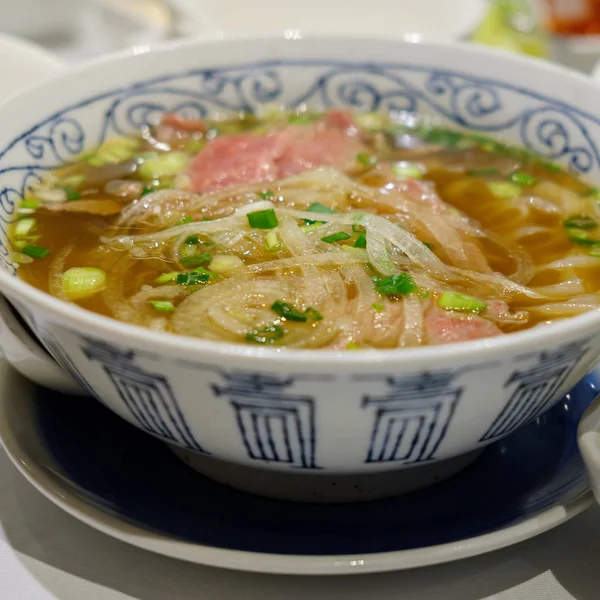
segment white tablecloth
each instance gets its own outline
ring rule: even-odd
[[[0,600],[267,600],[331,600],[341,598],[345,600],[597,600],[600,596],[600,509],[595,507],[559,528],[516,546],[476,558],[439,566],[410,571],[373,575],[338,577],[296,577],[247,574],[199,566],[166,558],[126,545],[92,529],[64,513],[38,493],[16,470],[0,448]]]

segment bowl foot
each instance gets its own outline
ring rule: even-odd
[[[203,475],[221,483],[248,493],[280,500],[314,503],[344,503],[368,501],[405,494],[428,486],[453,476],[474,461],[481,454],[483,448],[460,456],[429,464],[382,472],[363,474],[334,474],[314,472],[307,474],[301,471],[287,472],[260,469],[226,462],[173,446],[169,446],[173,452],[189,466]]]

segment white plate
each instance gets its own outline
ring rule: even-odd
[[[441,544],[429,543],[407,549],[382,552],[361,551],[350,554],[318,554],[305,545],[303,554],[249,551],[236,548],[239,527],[239,547],[263,544],[273,531],[260,532],[260,519],[276,520],[287,513],[298,516],[309,538],[315,528],[303,514],[304,509],[295,505],[264,500],[229,490],[212,483],[202,483],[215,500],[194,496],[192,505],[199,504],[200,536],[217,521],[229,518],[227,511],[219,516],[219,503],[242,510],[231,510],[233,527],[229,527],[229,539],[217,544],[195,543],[153,530],[156,518],[153,496],[168,488],[166,505],[177,511],[178,498],[186,495],[185,480],[205,479],[175,462],[171,478],[168,460],[177,461],[160,443],[140,432],[133,440],[128,425],[89,398],[64,398],[30,384],[0,362],[0,437],[9,456],[28,480],[50,500],[78,519],[113,537],[153,552],[201,564],[250,571],[295,574],[334,574],[388,571],[441,563],[477,555],[522,541],[559,525],[586,509],[593,502],[579,457],[573,446],[577,414],[585,408],[594,394],[588,383],[582,393],[576,392],[569,398],[570,411],[555,409],[545,422],[534,423],[488,450],[488,464],[495,464],[533,442],[530,453],[557,445],[556,455],[560,460],[548,470],[551,474],[537,482],[530,490],[520,490],[513,500],[518,509],[506,511],[506,523],[481,535],[466,537],[459,534],[461,528],[470,527],[468,516],[454,539]],[[469,488],[477,490],[477,480],[464,472],[464,483],[426,492],[421,499],[440,505],[473,500],[478,493],[469,493]],[[393,500],[377,504],[363,503],[362,508],[337,507],[331,515],[348,515],[348,538],[333,539],[333,545],[357,544],[350,532],[357,521],[372,519],[374,512],[394,511]],[[163,477],[158,486],[145,474],[141,479],[153,482],[149,489],[136,489],[139,467],[148,455],[154,463],[153,476]],[[127,503],[140,494],[148,501],[135,504],[134,513],[144,504],[141,518],[127,511]],[[474,519],[483,519],[480,529],[495,510],[473,510]],[[77,462],[84,479],[68,476],[67,471]],[[556,442],[557,423],[565,421],[565,434]],[[164,466],[156,463],[156,454],[165,451]],[[291,547],[307,540],[289,539],[282,542]],[[396,539],[399,547],[404,543],[401,524]],[[118,475],[111,480],[109,470],[118,464]],[[517,480],[524,474],[510,471],[509,479]],[[454,522],[448,520],[440,528],[454,529]],[[93,484],[100,478],[99,488],[88,488],[90,476]],[[253,523],[256,508],[265,515]],[[315,547],[319,547],[321,532],[315,534]],[[431,533],[430,523],[424,522],[422,530]],[[120,448],[121,440],[127,439],[129,446]],[[377,543],[377,539],[364,541],[367,546]],[[331,544],[331,539],[324,535],[323,544]],[[199,525],[189,520],[190,530]],[[121,428],[128,428],[125,435],[118,434]],[[104,460],[114,464],[106,470]],[[99,453],[99,440],[106,442]],[[398,509],[407,503],[400,499]]]

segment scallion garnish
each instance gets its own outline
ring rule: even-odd
[[[174,312],[175,308],[172,302],[167,300],[151,300],[150,302],[154,309],[159,312],[166,313]]]
[[[267,235],[265,241],[265,250],[268,252],[276,252],[283,248],[276,231],[270,231]]]
[[[29,235],[33,231],[37,225],[36,219],[32,218],[25,218],[17,222],[15,226],[14,233],[15,237],[25,237]]]
[[[50,254],[50,250],[42,246],[31,244],[27,244],[21,249],[21,253],[36,259],[41,259],[45,257]]]
[[[463,138],[462,134],[458,132],[436,128],[425,132],[423,136],[424,139],[432,144],[450,147],[456,146]]]
[[[68,186],[66,186],[62,189],[64,189],[67,199],[67,201],[72,201],[81,199],[81,195],[79,192]]]
[[[173,226],[178,226],[194,222],[194,220],[192,217],[188,216],[185,216],[175,223],[174,224]]]
[[[547,162],[545,162],[541,164],[547,171],[555,173],[558,173],[562,171],[562,168],[557,165]]]
[[[580,229],[570,228],[566,228],[566,233],[569,240],[579,245],[584,246],[591,246],[595,245],[600,244],[600,240],[594,239],[588,231]]]
[[[268,209],[249,213],[248,212],[247,217],[249,223],[252,228],[261,229],[272,229],[278,225],[278,220],[274,209]]]
[[[532,186],[537,182],[536,178],[529,174],[521,171],[516,171],[510,175],[510,180],[514,183],[521,186]]]
[[[272,190],[266,190],[265,192],[261,192],[257,195],[264,200],[271,200],[273,199],[275,194]]]
[[[422,242],[428,249],[432,249],[434,246],[434,244],[429,242]]]
[[[378,292],[385,295],[407,295],[417,290],[417,286],[410,274],[406,273],[402,273],[398,275],[394,275],[381,279],[376,282],[375,289]]]
[[[352,231],[358,233],[364,232],[365,231],[365,227],[363,225],[353,224],[352,227]]]
[[[67,298],[74,301],[88,298],[103,290],[106,285],[106,274],[103,270],[93,267],[72,267],[62,274],[62,285],[63,291]]]
[[[372,306],[373,309],[379,312],[383,311],[384,309],[384,305],[381,303],[373,303]]]
[[[424,173],[422,168],[417,164],[405,161],[401,161],[392,165],[391,169],[392,173],[398,177],[405,178],[419,179],[422,178]]]
[[[513,183],[504,181],[494,181],[487,183],[488,187],[492,194],[498,198],[504,199],[518,196],[521,194],[521,190],[519,186]]]
[[[315,202],[307,209],[309,212],[313,212],[331,214],[337,214],[337,211],[334,210],[320,203],[316,202]]]
[[[573,215],[564,221],[563,220],[563,225],[568,228],[585,229],[592,229],[596,228],[598,224],[594,219],[587,215],[584,214],[580,215]]]
[[[351,237],[348,233],[341,231],[335,233],[324,237],[320,240],[327,243],[335,243],[339,241],[347,240]]]
[[[188,256],[181,258],[180,261],[183,266],[187,268],[192,268],[199,267],[207,263],[212,259],[212,255],[208,252],[204,252],[204,253]]]
[[[374,154],[366,152],[362,152],[356,155],[356,160],[361,164],[366,167],[370,167],[374,166],[377,162],[377,158]]]
[[[186,286],[199,284],[208,282],[212,278],[219,277],[216,273],[209,271],[202,267],[198,267],[196,270],[178,273],[175,279],[178,285],[186,285]]]
[[[316,202],[311,205],[306,211],[328,214],[336,214],[336,211],[320,203]],[[305,219],[305,223],[309,225],[311,224],[322,223],[318,221],[313,220]]]
[[[305,314],[311,319],[317,321],[323,320],[323,318],[322,314],[315,309],[311,307],[309,307],[305,310]]]
[[[301,312],[290,304],[277,299],[272,305],[271,308],[275,313],[284,318],[291,321],[306,322],[308,318],[305,314]]]
[[[155,279],[155,283],[160,284],[169,283],[167,282],[176,281],[178,274],[179,276],[179,272],[175,271],[173,272],[166,273],[161,275]]]
[[[39,200],[33,199],[24,199],[21,203],[21,208],[35,209],[39,208],[40,204],[41,204]]]
[[[187,237],[185,241],[184,242],[185,245],[197,245],[201,242],[199,242],[199,238],[196,234],[191,236]]]
[[[454,292],[446,292],[439,298],[439,306],[446,310],[461,312],[465,312],[482,313],[487,307],[487,303],[472,296]]]
[[[282,337],[284,334],[284,329],[279,325],[272,324],[247,332],[245,336],[246,341],[264,344],[271,344]]]
[[[366,236],[365,234],[360,234],[355,241],[354,246],[356,248],[366,248],[367,243]]]

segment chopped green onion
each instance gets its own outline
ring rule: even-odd
[[[186,286],[199,284],[208,282],[210,278],[219,277],[216,273],[211,272],[199,266],[196,270],[178,273],[175,279],[178,285],[186,285]]]
[[[598,188],[592,187],[584,194],[585,197],[589,197],[598,198],[600,194],[600,190]]]
[[[194,220],[192,217],[188,216],[184,216],[173,225],[174,226],[178,226],[191,223],[195,221]]]
[[[562,168],[552,163],[545,162],[541,164],[546,170],[550,172],[557,173],[562,172]]]
[[[73,175],[66,177],[63,181],[63,185],[67,187],[76,188],[84,184],[87,178],[83,175]]]
[[[66,194],[67,200],[68,201],[72,201],[81,199],[81,194],[70,186],[66,186],[63,188]]]
[[[281,317],[291,321],[306,322],[308,318],[307,315],[301,312],[290,304],[277,299],[271,306],[271,310],[272,310]]]
[[[184,242],[185,245],[197,245],[200,243],[199,238],[196,234],[191,236],[187,237],[185,241]]]
[[[376,291],[385,295],[407,295],[417,290],[417,286],[412,277],[407,273],[400,273],[402,274],[389,276],[378,281],[375,286]]]
[[[500,174],[498,168],[484,168],[480,169],[467,170],[466,174],[474,177],[483,177]]]
[[[488,187],[493,195],[500,199],[510,198],[521,195],[521,188],[513,183],[500,181],[496,181],[492,182],[487,182]]]
[[[341,245],[340,247],[342,251],[343,251],[347,253],[359,255],[364,256],[366,259],[366,253],[365,249],[352,246],[348,245]]]
[[[178,275],[180,273],[175,271],[173,272],[166,273],[161,275],[155,279],[155,283],[160,284],[168,283],[169,282],[174,281],[176,280]]]
[[[258,229],[271,229],[278,225],[278,220],[273,208],[249,213],[248,212],[247,217],[250,227]]]
[[[346,345],[346,350],[359,350],[360,348],[360,346],[355,342],[348,342]]]
[[[571,228],[567,228],[566,233],[569,240],[579,245],[586,246],[590,246],[600,244],[600,240],[597,240],[591,237],[591,235],[588,231],[579,229]]]
[[[189,268],[193,268],[198,267],[207,263],[212,259],[212,255],[207,252],[203,253],[184,257],[180,259],[181,264],[185,267]]]
[[[401,161],[394,164],[391,168],[392,173],[398,177],[418,179],[423,177],[423,169],[417,164],[404,161]]]
[[[215,255],[209,266],[210,271],[218,274],[222,274],[244,266],[244,262],[239,257],[232,255]]]
[[[138,173],[143,179],[152,180],[175,175],[184,170],[188,160],[188,155],[181,152],[170,152],[159,155],[155,155],[150,158],[144,158],[142,163],[138,166]]]
[[[315,309],[311,307],[309,307],[305,310],[305,314],[311,319],[317,321],[323,320],[323,318],[322,314]]]
[[[334,210],[320,203],[316,202],[315,202],[307,209],[309,212],[313,212],[331,214],[337,214],[337,211]]]
[[[284,330],[280,325],[271,324],[246,333],[245,337],[246,341],[264,344],[271,344],[282,337],[284,334]]]
[[[334,210],[320,203],[316,202],[311,205],[306,211],[328,214],[337,214],[337,211]],[[306,224],[322,223],[322,222],[305,219]]]
[[[14,235],[17,237],[25,237],[29,235],[33,231],[37,225],[36,219],[32,218],[26,218],[22,219],[16,223],[14,231]]]
[[[461,312],[465,312],[482,313],[487,307],[487,303],[474,297],[464,294],[453,292],[446,292],[439,298],[439,306],[446,310]]]
[[[424,133],[424,139],[432,144],[450,147],[455,146],[463,139],[463,134],[453,131],[441,129],[432,129]]]
[[[367,243],[366,236],[365,234],[360,234],[357,238],[354,244],[355,249],[356,248],[366,248]]]
[[[272,190],[267,190],[267,191],[259,193],[258,195],[264,200],[271,200],[273,199],[275,194],[274,193]]]
[[[45,257],[52,252],[48,249],[42,246],[32,244],[28,244],[22,248],[21,252],[26,255],[36,259],[40,259]]]
[[[278,251],[283,247],[279,239],[276,231],[271,231],[266,235],[265,246],[265,250],[268,252],[276,252]]]
[[[311,221],[310,225],[301,226],[300,229],[302,232],[306,234],[311,232],[317,229],[325,224],[326,223],[320,222]]]
[[[103,270],[92,267],[72,267],[62,274],[62,285],[65,295],[71,300],[79,300],[88,298],[103,290],[106,286],[106,274]]]
[[[11,261],[18,264],[28,264],[33,262],[33,258],[24,254],[20,252],[12,252],[10,256]]]
[[[166,313],[174,312],[175,308],[172,302],[167,300],[151,300],[150,302],[155,309],[159,312]]]
[[[598,224],[594,219],[587,215],[583,214],[581,215],[574,215],[563,221],[563,225],[568,228],[585,229],[592,229],[596,228]]]
[[[351,237],[348,233],[341,231],[335,233],[324,237],[320,240],[327,243],[335,243],[339,241],[347,240]]]
[[[595,257],[600,258],[600,244],[598,245],[596,245],[590,250],[589,255]]]
[[[21,203],[21,208],[35,209],[39,208],[40,204],[41,204],[39,200],[33,199],[24,199]]]
[[[315,120],[315,116],[308,113],[302,113],[300,114],[292,114],[288,116],[288,122],[291,124],[302,125],[306,125],[311,123]]]
[[[428,249],[432,249],[434,246],[434,244],[429,242],[422,242]]]
[[[374,166],[377,162],[377,158],[375,154],[370,153],[366,152],[362,152],[356,155],[356,160],[361,164],[366,167],[370,167]]]
[[[357,224],[353,224],[352,227],[352,231],[358,233],[363,232],[365,231],[365,227],[362,225]]]
[[[521,186],[532,186],[537,182],[536,178],[527,173],[520,171],[516,171],[510,175],[510,180],[514,183]]]
[[[384,309],[384,304],[382,303],[373,303],[372,306],[373,309],[379,312],[383,311]]]

